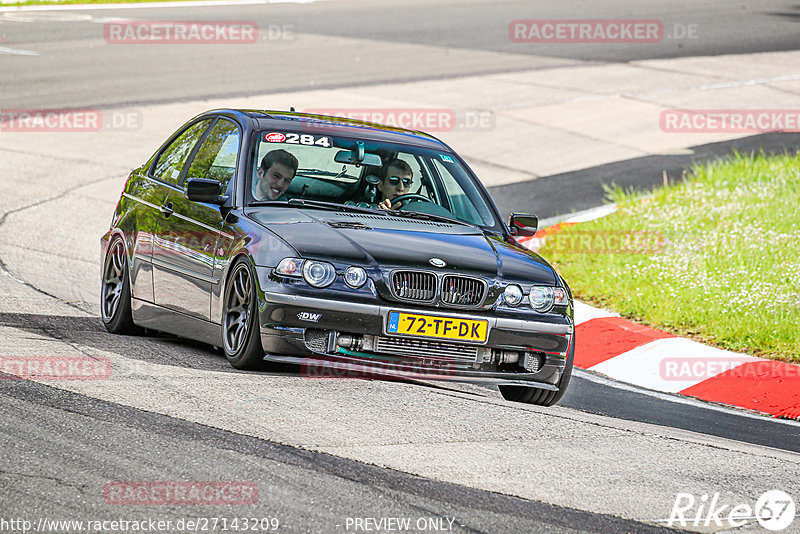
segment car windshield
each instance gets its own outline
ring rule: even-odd
[[[382,203],[394,209],[453,219],[484,228],[499,229],[500,224],[474,179],[454,155],[424,148],[344,137],[303,133],[266,131],[260,133],[247,191],[248,203],[301,199],[305,201],[320,201],[353,207],[378,209]],[[296,158],[298,168],[294,179],[283,176],[287,157],[283,150]],[[349,163],[348,155],[358,160],[359,145],[363,146],[364,164]],[[265,162],[270,168],[262,168]]]

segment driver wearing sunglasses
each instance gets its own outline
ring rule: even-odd
[[[400,195],[408,193],[413,181],[413,173],[411,168],[405,161],[396,158],[391,160],[382,168],[381,179],[377,187],[381,196],[378,205],[381,209],[399,209],[400,203],[392,203],[392,199]]]

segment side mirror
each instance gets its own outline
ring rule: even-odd
[[[216,180],[200,178],[188,178],[184,185],[184,193],[187,199],[197,202],[209,203],[221,205],[226,201],[226,197],[221,195],[222,184]]]
[[[530,214],[511,214],[509,222],[510,231],[512,235],[522,237],[530,237],[534,236],[538,228],[538,217]]]

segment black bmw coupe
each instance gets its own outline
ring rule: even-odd
[[[444,143],[428,134],[338,118],[277,111],[213,110],[193,118],[172,135],[144,165],[130,173],[107,233],[102,238],[102,321],[111,333],[136,333],[147,327],[221,347],[232,366],[243,369],[271,362],[297,363],[308,376],[363,376],[405,379],[443,379],[496,384],[507,400],[552,406],[563,396],[570,379],[575,344],[572,295],[566,283],[546,260],[521,246],[515,239],[536,233],[536,216],[514,214],[506,226],[484,187],[462,159]]]

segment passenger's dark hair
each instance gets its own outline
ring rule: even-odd
[[[388,171],[390,167],[393,167],[400,170],[401,172],[411,174],[413,177],[413,172],[411,167],[407,162],[399,158],[395,158],[390,160],[382,166],[380,176],[383,181],[388,175]]]
[[[271,166],[275,163],[281,164],[291,169],[294,177],[298,167],[298,161],[296,157],[288,151],[280,149],[269,151],[263,158],[260,166],[264,172],[268,171]]]

